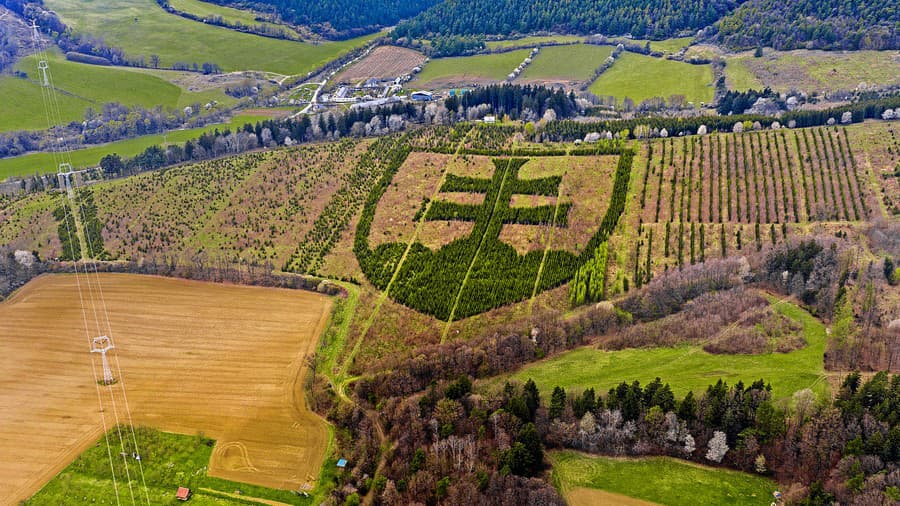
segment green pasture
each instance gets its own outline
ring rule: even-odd
[[[259,70],[288,75],[304,74],[373,39],[380,34],[375,34],[344,41],[314,44],[268,38],[205,24],[167,13],[152,0],[47,0],[47,6],[57,12],[63,21],[79,32],[85,32],[104,39],[107,45],[122,48],[129,58],[159,56],[161,66],[169,67],[176,62],[217,63],[224,71]]]
[[[599,96],[614,96],[620,102],[629,96],[638,106],[643,100],[654,97],[662,97],[667,100],[672,95],[684,95],[687,101],[699,106],[701,102],[711,103],[714,94],[712,69],[710,65],[693,65],[680,62],[625,52],[620,55],[615,64],[600,76],[590,87],[590,91]]]
[[[582,81],[590,79],[597,68],[611,55],[613,48],[609,46],[603,46],[576,44],[577,45],[555,46],[542,48],[534,60],[521,75],[520,80],[544,80],[561,79],[577,81]]]
[[[75,150],[70,152],[71,162],[74,168],[81,168],[91,166],[96,166],[103,157],[109,154],[116,153],[124,158],[133,157],[153,145],[161,145],[165,142],[172,144],[179,144],[198,137],[203,133],[209,131],[229,129],[233,130],[247,123],[255,123],[269,118],[265,116],[245,115],[237,115],[229,123],[215,124],[197,128],[170,131],[165,134],[148,135]],[[41,152],[14,157],[0,159],[0,181],[10,177],[18,177],[36,174],[56,172],[58,164],[55,153]]]
[[[700,504],[763,505],[772,501],[772,494],[777,488],[777,484],[772,480],[759,476],[726,469],[710,468],[665,457],[626,459],[590,456],[572,451],[556,451],[549,454],[553,467],[552,479],[564,495],[575,488],[586,488],[597,489],[670,506],[692,506]]]
[[[84,119],[85,110],[90,107],[99,112],[105,102],[119,102],[127,106],[138,105],[147,108],[162,106],[166,108],[180,108],[197,102],[204,103],[214,99],[224,105],[234,104],[237,100],[228,96],[219,88],[200,92],[189,92],[161,77],[121,67],[110,67],[85,64],[66,60],[57,50],[47,56],[62,122],[80,121]],[[7,101],[4,107],[0,109],[0,131],[45,129],[48,125],[40,81],[41,76],[37,68],[38,57],[33,55],[24,58],[16,64],[15,69],[28,75],[27,79],[11,76],[0,76],[0,95],[16,99]]]
[[[531,53],[527,48],[506,53],[434,59],[428,62],[423,69],[414,85],[426,87],[433,83],[444,82],[451,82],[465,84],[467,79],[472,80],[485,80],[502,81]]]
[[[791,303],[783,301],[772,305],[778,312],[802,324],[807,347],[788,353],[772,353],[757,355],[741,355],[709,354],[698,345],[684,345],[675,347],[626,349],[618,351],[605,351],[590,347],[577,349],[525,367],[509,377],[523,382],[530,378],[536,382],[542,392],[550,392],[556,386],[579,391],[592,387],[603,393],[622,382],[640,381],[644,385],[658,377],[671,386],[676,396],[680,398],[689,391],[701,393],[710,385],[721,379],[733,384],[740,380],[746,384],[761,378],[772,385],[774,399],[786,399],[800,389],[811,388],[821,395],[827,391],[828,385],[824,378],[823,358],[826,340],[825,326],[806,311]]]
[[[136,431],[136,440],[140,451],[143,476],[139,474],[137,461],[131,458],[123,459],[118,455],[121,450],[115,431],[110,434],[108,441],[104,438],[83,453],[24,504],[29,505],[88,504],[147,504],[180,504],[174,499],[178,486],[188,487],[194,492],[189,504],[219,505],[266,504],[255,499],[293,505],[319,504],[326,496],[323,487],[311,491],[310,497],[301,497],[291,491],[271,489],[207,476],[207,470],[215,442],[200,435],[192,436],[180,435],[139,427]],[[318,483],[330,484],[334,471],[334,460],[329,456]],[[118,482],[114,485],[107,445],[112,451],[115,473]],[[127,454],[134,453],[134,448],[130,439],[125,442]],[[237,490],[241,490],[241,497],[228,497]],[[130,481],[126,477],[125,462],[129,465]]]
[[[535,47],[543,44],[554,43],[577,43],[583,41],[585,37],[581,36],[565,35],[558,35],[554,36],[532,36],[515,39],[511,39],[492,41],[487,41],[485,44],[488,49],[499,49],[513,47]]]

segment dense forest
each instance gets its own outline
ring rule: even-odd
[[[900,49],[900,13],[895,2],[872,2],[861,0],[752,0],[744,3],[731,14],[722,19],[718,25],[720,41],[729,47],[745,49],[759,45],[770,46],[780,50],[803,48],[818,49]]]
[[[241,7],[248,7],[261,11],[274,11],[285,21],[300,25],[309,25],[314,31],[331,38],[348,38],[377,30],[382,27],[390,26],[405,18],[410,17],[437,3],[440,0],[383,0],[376,2],[368,2],[357,0],[322,0],[318,1],[300,0],[209,0],[213,3]]]
[[[675,2],[659,0],[574,0],[566,2],[547,0],[449,0],[434,6],[410,20],[400,24],[395,31],[398,37],[422,37],[431,34],[521,34],[542,31],[588,34],[600,33],[615,35],[630,34],[638,38],[668,38],[684,32],[693,32],[715,22],[740,4],[742,0],[682,0]]]

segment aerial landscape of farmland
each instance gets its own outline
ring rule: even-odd
[[[570,0],[424,0],[365,2],[358,0],[0,0],[0,429],[0,505],[178,504],[225,505],[886,505],[900,502],[900,21],[891,2],[734,0]]]

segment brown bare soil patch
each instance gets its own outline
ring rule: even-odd
[[[481,193],[455,192],[442,192],[437,194],[436,200],[444,201],[464,205],[483,205],[485,194]]]
[[[418,242],[433,250],[437,250],[455,240],[470,236],[474,227],[474,222],[450,221],[426,221],[423,225],[418,237]]]
[[[513,194],[510,201],[510,207],[533,207],[551,205],[555,206],[557,202],[557,198],[551,196],[533,195]]]
[[[420,52],[405,48],[393,46],[380,46],[375,49],[367,56],[342,72],[335,78],[335,82],[342,83],[355,83],[371,78],[383,80],[392,79],[411,73],[414,67],[422,65],[425,61],[425,56]]]
[[[495,170],[495,166],[492,161],[493,157],[489,156],[475,155],[462,155],[451,159],[447,167],[447,172],[456,175],[480,178],[491,178]],[[452,155],[442,155],[449,158]],[[520,178],[522,176],[520,171]]]
[[[384,243],[401,242],[406,243],[411,239],[416,227],[414,219],[424,200],[432,196],[440,180],[442,170],[449,160],[449,155],[423,152],[412,152],[408,157],[394,178],[377,206],[369,238],[373,248]]]
[[[511,245],[521,256],[531,251],[543,251],[547,243],[550,227],[546,226],[515,224],[503,224],[499,237],[499,241]]]
[[[565,495],[567,502],[570,506],[595,506],[599,505],[610,506],[653,506],[655,503],[622,495],[598,489],[594,489],[579,487],[568,491]]]
[[[560,188],[560,198],[562,202],[573,203],[568,215],[568,227],[555,229],[550,248],[567,250],[579,254],[596,231],[607,210],[612,190],[613,177],[618,160],[618,156],[593,156],[591,157],[553,157],[568,167]],[[553,174],[536,174],[535,177],[542,177]],[[526,167],[535,161],[531,161]]]
[[[100,389],[106,423],[125,422],[123,385],[127,385],[127,398],[134,424],[189,435],[202,432],[218,441],[208,470],[211,476],[289,490],[316,479],[327,447],[328,433],[325,422],[307,409],[302,386],[306,357],[313,352],[332,305],[327,298],[310,292],[236,286],[123,274],[104,274],[99,276],[116,347],[108,356],[119,383]],[[92,315],[94,307],[87,301],[89,331],[85,332],[74,275],[54,275],[37,278],[0,305],[0,335],[4,336],[0,361],[0,437],[0,497],[16,501],[27,498],[100,437],[103,428],[93,373],[101,374],[99,360],[88,352],[88,338],[97,334]]]

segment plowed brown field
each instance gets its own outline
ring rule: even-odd
[[[202,433],[217,440],[209,468],[209,475],[275,488],[292,489],[316,480],[327,447],[328,431],[325,422],[307,409],[302,388],[306,356],[313,352],[332,305],[328,298],[309,292],[227,285],[126,274],[101,274],[99,278],[109,315],[108,329],[102,305],[95,304],[101,327],[98,331],[90,299],[86,300],[88,332],[79,306],[75,275],[43,276],[31,282],[0,306],[0,502],[12,504],[31,495],[102,435],[103,419],[111,429],[116,420],[127,423],[123,385],[134,424],[185,434]],[[99,389],[104,410],[99,410],[88,339],[98,334],[111,334],[117,347],[108,355],[118,383]],[[78,278],[87,298],[87,280],[83,275]],[[101,375],[99,359],[94,361],[95,374]],[[95,277],[90,277],[94,293],[98,293]]]

